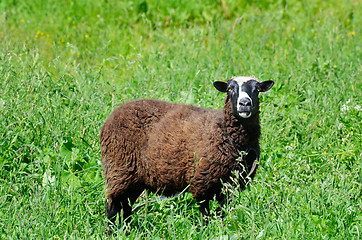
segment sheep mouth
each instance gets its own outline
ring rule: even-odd
[[[249,118],[251,115],[252,114],[251,111],[239,111],[238,113],[240,117],[245,118]]]
[[[251,107],[239,107],[238,111],[238,115],[242,118],[248,118],[252,115],[252,111]]]

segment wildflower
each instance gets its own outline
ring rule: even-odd
[[[41,33],[42,32],[38,30],[35,35],[36,40],[38,37],[39,39],[39,36]]]
[[[80,56],[80,53],[78,52],[75,54],[78,56]]]
[[[349,110],[349,106],[348,105],[351,101],[351,99],[348,99],[346,103],[342,105],[341,110],[343,112],[348,111]]]
[[[343,106],[342,104],[341,111],[343,112],[347,111],[349,109],[347,105],[346,107],[345,103]]]
[[[73,25],[73,29],[76,29],[76,27],[77,26]]]
[[[24,23],[26,21],[23,19],[21,19],[21,22]]]
[[[85,34],[85,38],[88,38],[90,36],[87,34]]]
[[[292,27],[292,31],[295,31],[295,27]]]

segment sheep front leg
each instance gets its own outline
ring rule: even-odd
[[[226,198],[225,193],[224,195],[221,191],[220,193],[216,195],[216,199],[219,204],[219,206],[216,210],[218,214],[219,214],[221,218],[224,218],[226,214],[225,210],[223,208],[226,203]]]
[[[209,215],[209,200],[204,200],[200,202],[199,203],[199,209],[203,217],[208,217]]]
[[[209,215],[209,200],[202,200],[197,202],[199,202],[199,209],[201,213],[202,217],[202,225],[206,225],[208,221]]]

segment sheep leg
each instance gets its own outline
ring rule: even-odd
[[[209,209],[209,200],[201,200],[203,201],[199,201],[199,209],[202,215],[202,225],[206,225],[207,221],[208,223]]]
[[[139,190],[133,190],[135,189],[129,190],[128,189],[127,194],[122,194],[121,196],[113,197],[109,196],[108,202],[106,206],[106,213],[107,217],[110,221],[110,225],[115,225],[116,215],[123,211],[123,219],[126,223],[127,224],[129,223],[131,219],[130,217],[132,213],[132,207],[131,207],[136,200],[142,192],[144,190],[140,188]],[[121,217],[119,220],[119,224],[121,224]]]
[[[132,209],[131,205],[135,202],[130,199],[126,198],[124,199],[123,199],[121,203],[122,203],[123,216],[123,220],[124,220],[126,224],[130,224],[128,223],[132,220],[131,219],[130,217],[132,213]],[[121,218],[119,218],[119,224],[121,224]]]
[[[204,202],[199,203],[200,207],[199,208],[201,213],[203,217],[207,217],[209,214],[209,201],[207,200],[202,201]]]
[[[106,215],[107,217],[110,221],[111,222],[110,225],[114,225],[116,219],[116,215],[118,214],[122,207],[120,201],[117,199],[107,199],[106,202]]]
[[[216,199],[221,207],[223,207],[226,201],[226,199],[225,194],[224,194],[220,192],[220,193],[216,195]]]
[[[224,217],[226,213],[224,209],[223,208],[224,204],[225,206],[226,200],[225,194],[221,193],[220,193],[216,195],[216,200],[218,201],[219,205],[219,206],[216,210],[219,215],[221,215],[221,218],[225,218]]]

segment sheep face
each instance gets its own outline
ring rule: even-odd
[[[232,111],[234,116],[238,119],[244,119],[249,118],[257,113],[259,109],[259,101],[258,96],[259,92],[264,92],[269,90],[273,86],[274,82],[270,80],[268,81],[260,82],[252,77],[234,77],[225,82],[219,81],[213,82],[216,89],[222,92],[227,92],[228,98],[230,99]]]

